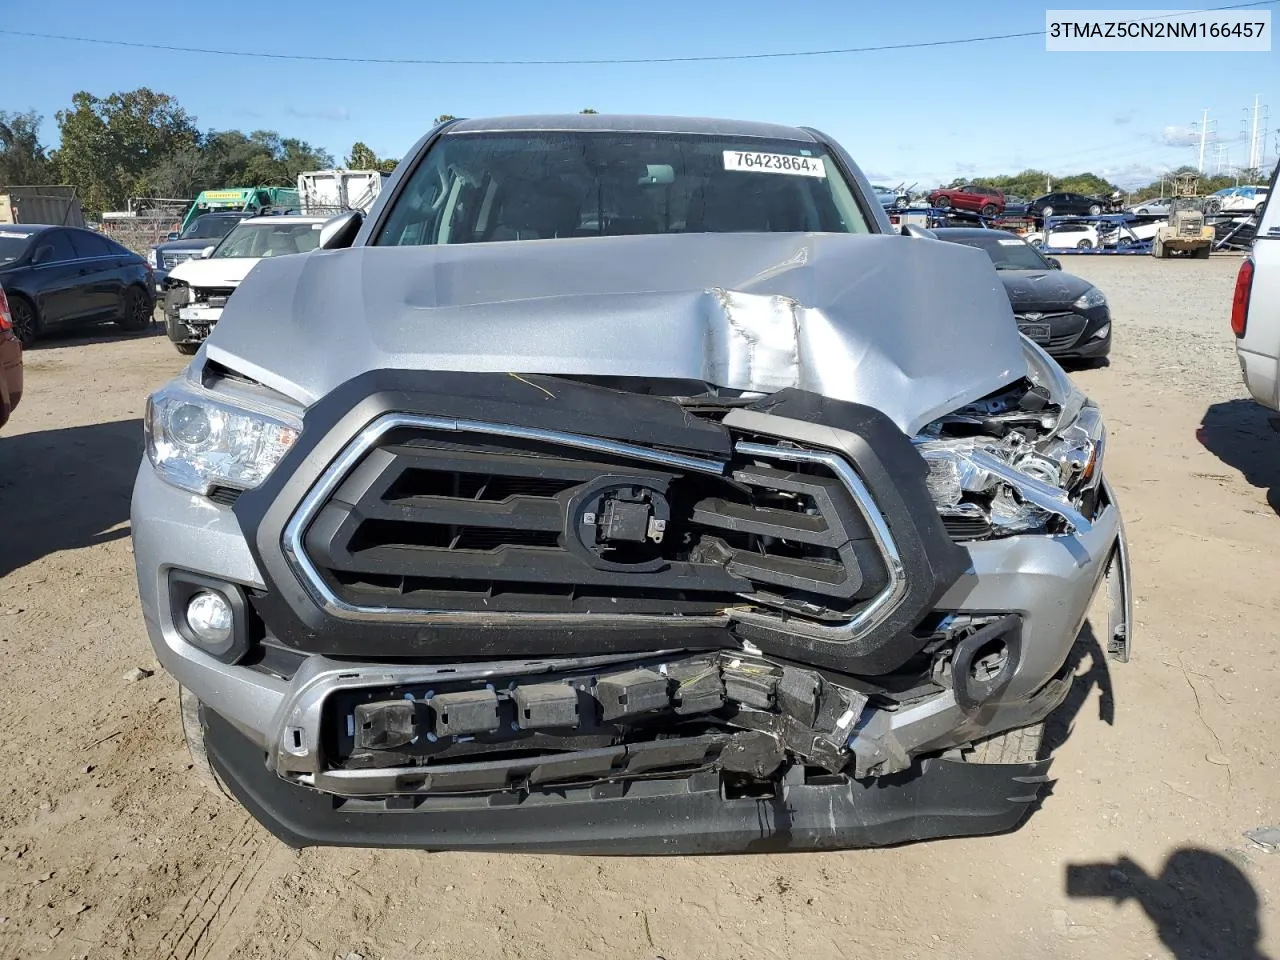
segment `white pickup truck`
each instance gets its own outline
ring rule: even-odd
[[[1231,325],[1236,338],[1236,349],[1245,384],[1254,398],[1269,409],[1280,410],[1280,282],[1280,204],[1268,201],[1263,209],[1252,249],[1241,265],[1232,304]],[[1273,173],[1271,195],[1273,195],[1276,177]]]

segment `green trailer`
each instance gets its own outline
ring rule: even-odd
[[[204,191],[198,195],[185,217],[179,231],[183,231],[200,215],[215,211],[235,211],[256,212],[271,209],[295,212],[299,207],[299,194],[296,187],[261,187],[235,187]]]

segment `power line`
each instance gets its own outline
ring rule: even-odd
[[[829,56],[965,45],[1003,40],[1044,36],[1044,30],[954,39],[801,51],[665,57],[569,59],[462,59],[386,58],[279,53],[194,47],[134,41],[95,38],[0,28],[0,35],[184,53],[274,60],[383,65],[500,66],[545,66],[659,64],[738,61]],[[1139,22],[1167,19],[1172,17],[1269,6],[1277,0],[1256,1],[1139,18]]]

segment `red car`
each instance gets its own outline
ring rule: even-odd
[[[1004,211],[1006,203],[1003,192],[994,188],[973,184],[966,184],[955,188],[940,187],[929,194],[927,199],[932,206],[945,209],[950,207],[978,212],[987,217],[997,216]]]
[[[12,317],[4,290],[0,287],[0,427],[6,423],[12,411],[19,403],[23,390],[22,346],[12,328]]]

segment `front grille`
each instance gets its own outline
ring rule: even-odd
[[[374,611],[575,614],[719,615],[746,597],[817,620],[845,620],[885,587],[890,573],[852,492],[823,464],[790,464],[737,455],[721,475],[668,463],[660,451],[629,456],[536,439],[511,439],[479,432],[461,444],[458,432],[401,426],[384,432],[344,474],[333,473],[324,498],[302,508],[310,521],[299,527],[299,551],[325,590],[343,607]]]
[[[162,260],[163,266],[166,270],[170,270],[195,256],[195,252],[169,251],[162,252]]]

